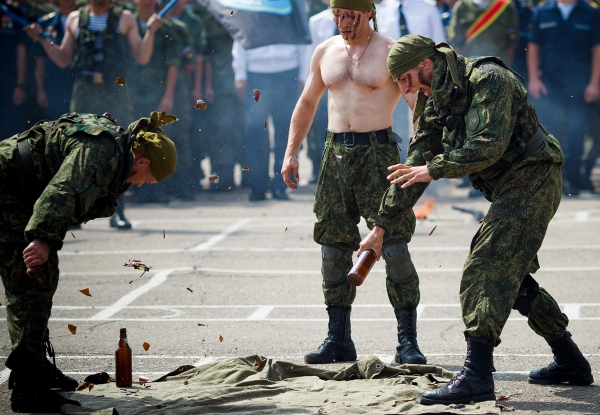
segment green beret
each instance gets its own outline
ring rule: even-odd
[[[372,16],[373,20],[374,30],[378,31],[377,23],[376,18],[376,8],[374,2],[371,0],[330,0],[330,8],[338,8],[364,12],[371,11],[373,12]]]
[[[165,135],[159,127],[178,120],[175,116],[157,112],[151,112],[148,118],[143,118],[129,125],[127,132],[135,136],[134,141],[133,148],[150,160],[150,170],[157,181],[162,181],[174,173],[177,162],[177,152],[174,142]]]
[[[455,84],[459,85],[457,71],[457,59],[456,54],[452,48],[446,43],[440,43],[436,45],[432,39],[418,35],[410,34],[401,37],[394,45],[389,52],[387,60],[387,67],[394,81],[398,79],[401,75],[417,66],[421,62],[428,58],[434,60],[438,53],[444,53],[452,78]]]

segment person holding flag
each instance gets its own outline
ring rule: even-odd
[[[511,65],[514,51],[518,40],[518,32],[519,26],[518,15],[515,5],[509,0],[461,0],[455,4],[448,32],[449,43],[463,56],[496,56],[503,60],[507,65]]]

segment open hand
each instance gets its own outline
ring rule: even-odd
[[[403,189],[408,187],[413,184],[422,182],[427,183],[431,182],[433,179],[430,174],[426,165],[420,166],[409,166],[402,164],[398,164],[388,167],[388,170],[392,172],[386,178],[391,181],[391,184],[396,184],[404,182],[404,184],[400,187]]]

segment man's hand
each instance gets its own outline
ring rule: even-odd
[[[162,18],[160,17],[155,13],[150,16],[150,17],[147,22],[147,27],[150,31],[155,32],[162,26]]]
[[[174,98],[170,97],[163,96],[159,104],[158,109],[159,112],[164,112],[168,114],[171,114],[174,106],[173,99]]]
[[[383,241],[383,237],[385,230],[377,226],[375,226],[371,231],[360,243],[358,252],[357,257],[364,251],[369,249],[374,251],[378,260],[380,260]]]
[[[27,35],[33,40],[38,42],[42,40],[40,36],[43,31],[41,27],[41,26],[36,23],[32,23],[31,25],[24,27],[24,29]]]
[[[542,81],[538,78],[533,78],[529,80],[528,86],[528,90],[531,96],[536,100],[540,98],[541,94],[545,95],[549,94],[545,86]]]
[[[213,88],[212,85],[211,85],[207,83],[205,87],[205,100],[209,103],[214,103],[215,93]]]
[[[201,88],[198,84],[197,86],[195,86],[191,92],[189,97],[191,105],[192,104],[193,105],[197,104],[195,103],[202,98]]]
[[[47,108],[49,107],[49,103],[47,95],[44,89],[40,88],[38,88],[37,93],[37,101],[38,105],[42,108]]]
[[[597,84],[589,83],[586,87],[584,91],[584,99],[586,103],[590,103],[600,99],[600,86]]]
[[[244,102],[247,88],[247,81],[245,80],[236,80],[235,82],[235,86],[236,94],[238,98],[241,102]]]
[[[44,240],[40,239],[36,239],[27,246],[23,252],[24,262],[27,268],[31,268],[38,267],[42,265],[47,261],[49,253],[49,246]]]
[[[299,175],[298,171],[299,165],[297,158],[293,156],[285,156],[284,159],[281,172],[282,177],[285,183],[290,189],[294,190],[298,189]],[[290,179],[290,174],[294,174],[293,175],[295,182]]]
[[[388,170],[392,172],[391,174],[387,176],[387,179],[391,181],[391,184],[396,184],[406,182],[400,187],[403,189],[420,182],[427,183],[431,182],[433,179],[429,173],[427,166],[409,166],[402,164],[399,164],[388,167]]]
[[[26,99],[26,92],[23,86],[17,86],[14,88],[13,95],[13,104],[17,106],[21,105]]]

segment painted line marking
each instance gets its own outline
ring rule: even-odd
[[[265,320],[268,315],[272,312],[275,307],[273,306],[261,306],[255,311],[246,319],[251,320]]]
[[[176,248],[125,250],[88,250],[58,251],[59,256],[87,256],[110,255],[147,254],[159,254],[182,253],[201,251],[223,251],[246,252],[268,253],[277,252],[320,252],[320,247],[233,247],[229,246],[221,247],[215,247],[214,245],[224,239],[222,233],[232,228],[234,229],[227,236],[239,229],[242,226],[250,222],[250,219],[241,219],[245,223],[239,224],[239,221],[221,233],[212,237],[207,241],[194,248],[189,249],[185,248]],[[469,250],[469,246],[431,247],[409,246],[409,252],[454,252],[458,251],[465,252]],[[582,245],[554,245],[542,246],[541,251],[566,250],[600,250],[600,245],[592,244],[586,244]]]
[[[188,270],[198,272],[221,274],[244,275],[317,275],[321,276],[321,271],[316,269],[312,270],[276,270],[254,269],[235,269],[223,268],[201,267],[184,267]],[[586,266],[582,267],[543,267],[538,270],[538,273],[542,272],[596,272],[600,271],[600,266]],[[61,272],[61,276],[100,276],[123,275],[127,275],[127,272],[88,272],[90,271],[72,272]],[[463,268],[441,268],[417,268],[417,273],[461,273]],[[381,266],[372,270],[371,273],[385,273],[385,269]]]
[[[223,359],[224,358],[214,357],[203,357],[194,363],[193,362],[193,366],[199,367],[200,366],[206,365]]]
[[[246,224],[250,223],[251,219],[249,218],[245,218],[239,220],[218,234],[213,236],[206,241],[189,250],[191,252],[205,251],[217,244],[229,236],[234,233]]]
[[[11,370],[11,369],[6,368],[0,372],[0,384],[2,384],[8,380],[10,376]]]
[[[570,320],[576,320],[580,318],[580,312],[581,306],[578,304],[564,304],[564,309],[563,311],[567,316]]]
[[[147,283],[125,295],[111,305],[89,318],[89,320],[101,321],[105,321],[120,311],[141,296],[165,282],[171,273],[178,270],[181,271],[191,270],[192,268],[186,267],[188,268],[174,268],[161,271],[154,275]]]
[[[591,212],[589,211],[578,211],[576,212],[575,213],[575,221],[578,222],[585,222],[589,221],[590,216]]]
[[[200,317],[196,318],[105,318],[75,318],[55,318],[51,317],[49,321],[60,322],[87,322],[91,321],[118,322],[163,322],[167,323],[180,322],[235,322],[248,323],[249,321],[264,322],[328,322],[327,318],[267,318],[260,320],[250,320],[247,318],[204,318]],[[443,318],[418,318],[419,322],[446,322],[462,321],[462,317],[447,317]],[[352,322],[396,322],[396,318],[352,318]],[[573,321],[600,321],[600,317],[582,317],[569,319]],[[511,317],[506,321],[527,321],[526,317]],[[0,318],[0,321],[6,321],[6,318]]]

